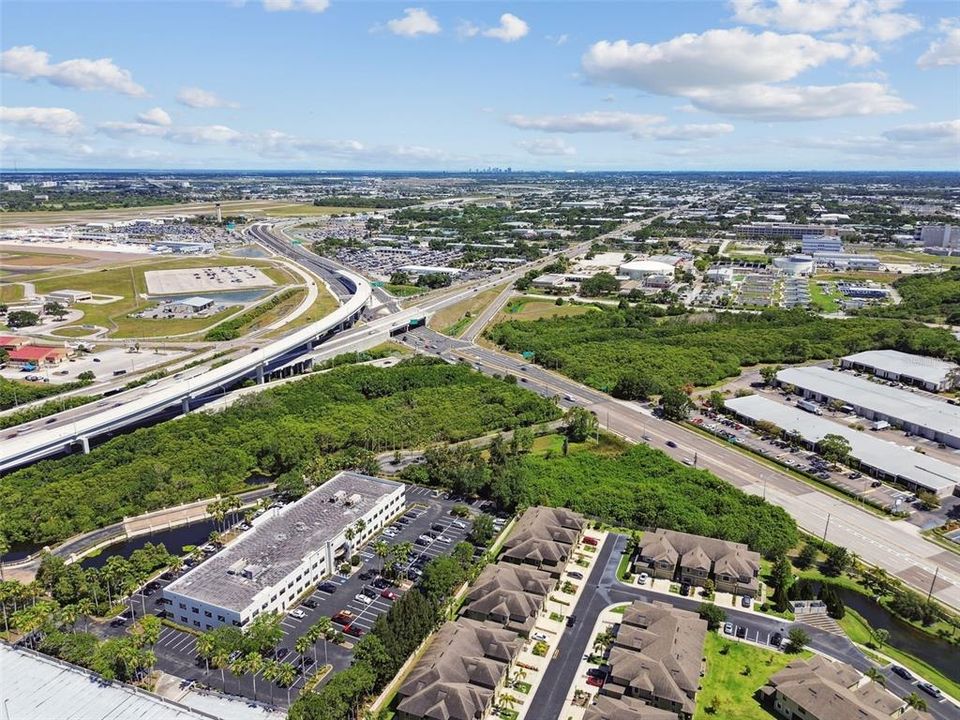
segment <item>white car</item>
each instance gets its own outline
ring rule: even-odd
[[[436,538],[437,542],[446,543],[448,543],[447,544],[451,542],[450,538],[447,537],[443,535],[440,535],[440,536]]]
[[[306,612],[298,608],[290,611],[289,615],[297,619],[302,619],[306,617]]]
[[[367,596],[362,594],[363,593],[359,593],[354,596],[355,600],[364,604],[369,604],[373,601],[368,597]]]
[[[531,634],[531,638],[538,641],[547,641],[548,638],[546,634],[542,632],[535,632]]]
[[[650,576],[646,573],[641,573],[638,577],[638,584],[641,585],[645,585],[648,581]]]
[[[452,524],[453,526],[461,529],[465,529],[466,528],[466,524],[460,521],[454,521]]]

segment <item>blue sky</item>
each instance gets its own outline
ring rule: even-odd
[[[465,169],[492,165],[528,169],[960,169],[960,23],[955,2],[899,2],[895,0],[732,0],[728,2],[371,2],[308,0],[61,2],[4,0],[0,38],[0,163],[3,167],[395,169]]]

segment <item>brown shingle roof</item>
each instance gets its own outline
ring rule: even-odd
[[[724,540],[699,536],[670,530],[659,529],[652,533],[648,533],[643,536],[640,546],[641,557],[658,561],[662,559],[672,562],[679,558],[681,567],[709,570],[712,562],[714,572],[721,572],[747,578],[755,577],[760,567],[760,556],[745,544]]]
[[[635,699],[626,697],[617,699],[598,694],[594,703],[586,709],[584,720],[677,720],[677,714],[672,712],[649,705]]]

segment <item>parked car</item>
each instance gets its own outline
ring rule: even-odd
[[[535,632],[531,634],[531,638],[538,641],[547,641],[548,638],[546,634],[542,632]]]
[[[736,637],[741,639],[745,638],[747,630],[744,626],[738,626],[736,630]]]
[[[451,539],[443,535],[440,535],[440,536],[436,538],[436,541],[441,543],[448,544],[451,542]]]
[[[568,571],[568,576],[573,579],[579,580],[583,580],[584,576],[583,573],[576,571],[570,571],[569,573]]]
[[[275,654],[275,658],[278,660],[281,660],[289,654],[289,650],[286,648],[278,648]]]
[[[432,542],[434,538],[432,536],[425,534],[421,534],[417,539],[423,541],[428,544]]]
[[[928,682],[924,681],[917,682],[917,687],[939,700],[943,697],[941,690],[932,684]]]
[[[407,572],[406,576],[408,580],[416,582],[415,581],[422,575],[421,571],[414,567],[411,567]]]
[[[598,540],[592,537],[588,536],[584,536],[582,540],[584,544],[592,546],[596,546],[599,544]]]
[[[363,604],[369,604],[373,601],[368,597],[362,593],[357,593],[354,597],[355,600]]]
[[[741,599],[741,603],[742,607],[746,608],[750,608],[752,604],[752,597],[745,595]]]
[[[347,625],[344,629],[345,634],[350,635],[354,637],[362,637],[364,634],[364,630],[358,626],[352,625]]]
[[[575,626],[578,617],[574,614],[571,615],[566,618],[566,626],[571,628]]]
[[[392,583],[384,577],[377,577],[372,584],[377,589],[382,589],[391,587]]]
[[[335,593],[338,587],[336,583],[330,582],[324,582],[317,587],[319,591],[330,594]]]
[[[600,677],[592,676],[588,676],[585,682],[589,685],[597,687],[602,687],[604,683],[604,679]]]
[[[393,601],[398,600],[399,596],[396,592],[390,589],[385,589],[380,593],[380,597]]]
[[[680,588],[680,594],[683,596],[689,596],[690,594],[691,586],[687,583],[683,583]]]
[[[306,617],[306,613],[302,610],[298,608],[296,608],[290,611],[289,615],[297,619],[302,619]]]
[[[733,635],[734,631],[733,624],[729,622],[725,622],[723,626],[723,633],[727,635]]]
[[[379,594],[377,589],[369,586],[362,588],[361,593],[371,599],[376,598]]]
[[[648,574],[642,571],[638,577],[638,585],[644,585],[648,582],[649,578]]]
[[[438,532],[442,532],[444,530],[444,526],[438,523],[435,523],[431,525],[431,530]]]
[[[346,610],[342,610],[332,617],[332,622],[343,625],[347,625],[353,621],[354,617],[353,612]]]
[[[773,646],[779,647],[783,639],[783,635],[778,632],[772,635],[769,642]]]
[[[910,671],[903,667],[898,665],[893,665],[891,669],[893,673],[908,681],[912,681],[916,679]]]

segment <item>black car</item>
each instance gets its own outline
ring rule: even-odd
[[[770,645],[778,647],[782,643],[783,637],[781,633],[777,632],[770,636]]]
[[[576,614],[572,614],[566,618],[566,626],[571,628],[575,626],[577,618]]]
[[[414,541],[416,545],[422,546],[426,546],[430,544],[429,541],[421,537],[419,537]]]
[[[392,583],[383,577],[378,577],[373,581],[372,585],[380,590],[385,589],[391,587]]]
[[[302,605],[310,609],[316,609],[318,605],[316,601],[312,598],[309,598],[303,601]]]
[[[369,586],[365,586],[361,591],[362,594],[369,598],[373,599],[378,597],[379,593],[376,589]]]
[[[289,654],[289,650],[285,648],[279,648],[276,652],[275,656],[277,660],[281,660]]]
[[[431,525],[431,530],[439,532],[443,532],[444,528],[441,524],[435,523]]]
[[[736,637],[741,639],[745,638],[747,630],[744,626],[738,626],[736,630]]]
[[[691,587],[688,583],[681,584],[680,594],[685,597],[690,595]]]
[[[893,665],[891,669],[893,673],[899,676],[904,679],[912,682],[915,678],[911,672],[905,668],[901,666],[897,665]]]
[[[408,524],[411,520],[409,518],[404,516],[405,517],[398,518],[397,523],[404,525]]]
[[[360,573],[358,576],[361,580],[368,580],[375,577],[376,573],[373,569],[369,569]]]
[[[669,447],[673,448],[677,448],[678,447],[676,443],[672,440],[668,440],[665,444]]]
[[[318,590],[323,592],[333,594],[338,588],[337,584],[330,582],[324,582],[318,586]]]
[[[420,575],[423,575],[420,571],[415,568],[410,568],[407,572],[407,579],[411,581],[415,581],[419,579]]]

